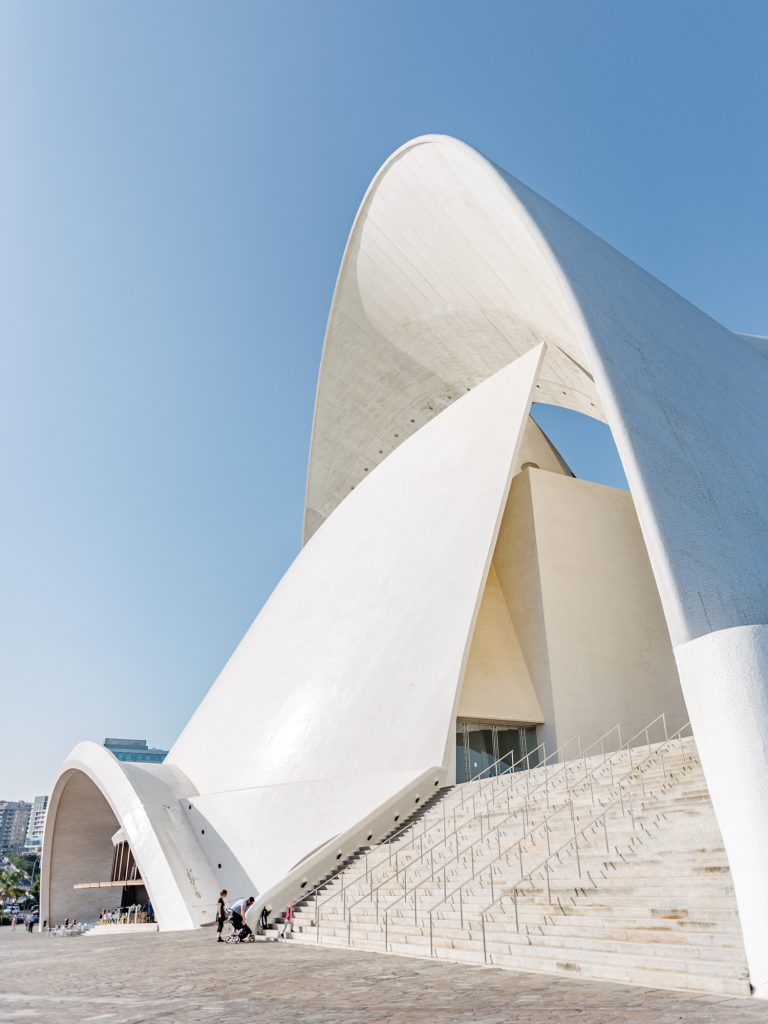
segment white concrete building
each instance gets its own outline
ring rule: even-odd
[[[25,852],[40,852],[42,848],[49,796],[44,795],[34,797],[31,807],[26,835],[25,846]]]
[[[23,851],[30,815],[30,804],[23,800],[17,801],[8,801],[2,800],[0,804],[0,853],[19,853]]]
[[[768,993],[768,882],[763,863],[768,833],[768,495],[764,438],[768,369],[764,342],[728,331],[467,145],[437,135],[418,139],[397,151],[375,176],[353,225],[331,307],[319,379],[308,476],[304,546],[161,766],[125,764],[94,742],[76,745],[55,783],[46,827],[41,918],[92,917],[124,879],[113,878],[113,843],[127,842],[162,928],[191,928],[210,921],[219,887],[275,903],[294,897],[355,848],[385,834],[436,788],[545,742],[549,750],[577,733],[586,744],[618,722],[631,732],[662,712],[676,725],[691,720],[732,870],[753,986]],[[629,481],[630,494],[576,480],[528,414],[533,401],[565,406],[609,423]],[[253,748],[237,759],[222,757],[210,739],[244,717],[256,723]]]

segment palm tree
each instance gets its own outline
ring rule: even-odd
[[[9,868],[0,870],[0,926],[4,923],[5,902],[10,899],[16,899],[22,895],[25,891],[21,884],[22,880],[22,874],[17,868]]]

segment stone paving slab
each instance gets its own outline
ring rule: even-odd
[[[494,1024],[749,1024],[768,1024],[768,1002],[700,996],[412,958],[287,943],[217,944],[212,930],[90,938],[57,938],[0,928],[0,1020],[5,1024],[33,1021],[67,1024],[197,1024],[217,1021],[232,1024]]]

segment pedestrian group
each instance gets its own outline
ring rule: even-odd
[[[255,941],[255,934],[245,919],[255,902],[255,897],[251,896],[237,899],[227,907],[228,890],[222,888],[217,901],[215,917],[217,942],[238,943]],[[282,928],[274,938],[278,941],[285,941],[293,931],[294,915],[294,905],[289,904],[283,916]],[[261,909],[256,927],[258,933],[266,936],[269,924],[269,918],[272,908],[265,904]],[[223,936],[224,927],[228,920],[232,924],[232,930],[225,940]]]

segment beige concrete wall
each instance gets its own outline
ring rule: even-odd
[[[663,711],[675,729],[687,719],[666,624],[630,494],[626,492],[565,476],[562,472],[526,469],[513,479],[467,669],[461,716],[471,717],[463,707],[484,707],[486,718],[512,718],[513,695],[525,693],[526,679],[536,693],[544,725],[539,732],[549,751],[578,735],[585,746],[611,727],[621,722],[625,738]],[[496,675],[481,665],[491,663],[489,652],[499,652],[503,641],[490,639],[492,629],[501,629],[502,616],[490,612],[499,590],[506,601],[511,628],[526,670],[495,653]],[[507,674],[506,690],[499,674]]]
[[[521,649],[541,710],[544,727],[540,732],[540,740],[546,740],[549,747],[554,738],[554,710],[551,690],[546,627],[542,602],[535,532],[530,489],[530,470],[525,470],[513,479],[497,542],[493,563]]]
[[[517,461],[517,473],[524,468],[538,468],[552,472],[573,476],[572,472],[545,433],[530,416],[525,428]]]
[[[541,723],[543,719],[540,705],[501,588],[495,568],[492,565],[481,602],[461,694],[458,714],[461,718],[477,721],[505,721],[521,723]]]
[[[628,492],[532,469],[529,475],[542,607],[545,623],[555,729],[559,740],[577,732],[586,744],[619,721],[625,731],[637,731],[663,710],[675,729],[687,720],[670,638],[632,499]]]

